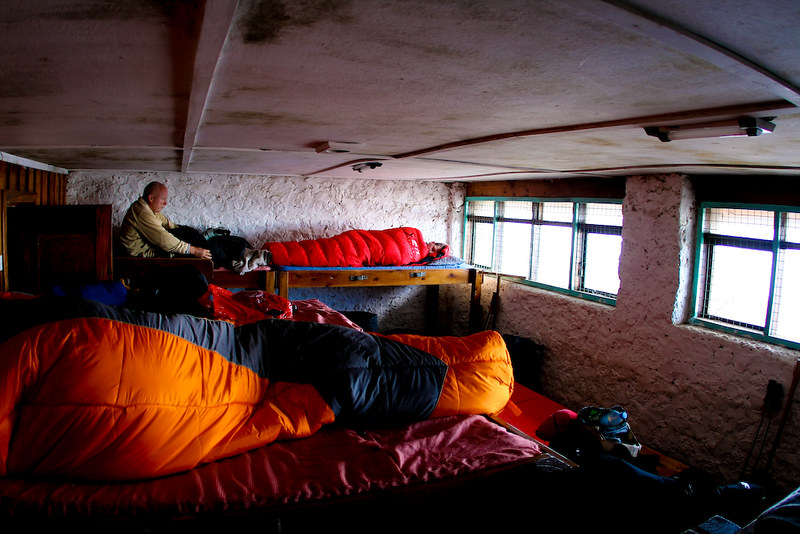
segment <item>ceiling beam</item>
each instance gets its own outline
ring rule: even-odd
[[[205,1],[203,9],[202,20],[195,59],[183,143],[183,151],[181,167],[181,172],[188,172],[195,142],[202,116],[206,106],[213,77],[234,18],[238,2],[234,1],[225,2]]]
[[[3,152],[0,152],[0,162],[5,162],[33,169],[35,169],[62,174],[69,174],[69,170],[59,167],[43,163]]]
[[[539,128],[495,134],[475,138],[456,141],[392,156],[396,159],[415,157],[452,149],[515,138],[528,137],[539,135],[551,134],[619,127],[639,127],[668,124],[675,125],[687,122],[717,118],[733,118],[753,114],[763,115],[796,110],[795,106],[783,100],[772,101],[733,106],[686,111],[587,123]]]
[[[618,0],[571,0],[570,5],[614,23],[629,30],[645,35],[662,43],[666,46],[681,50],[710,63],[740,78],[765,88],[777,97],[785,99],[796,106],[800,106],[800,88],[758,64],[721,45],[655,15]]]

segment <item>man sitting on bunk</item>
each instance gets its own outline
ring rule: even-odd
[[[176,257],[189,255],[204,259],[212,259],[211,250],[191,245],[173,235],[169,230],[179,227],[161,212],[167,204],[168,190],[164,184],[157,182],[151,182],[145,188],[141,197],[131,205],[125,216],[120,229],[120,240],[124,250],[132,257]]]

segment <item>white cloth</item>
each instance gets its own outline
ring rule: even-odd
[[[233,269],[239,274],[244,274],[260,266],[267,266],[270,264],[271,256],[269,250],[261,250],[245,248],[245,250],[240,260],[236,260],[232,262]]]

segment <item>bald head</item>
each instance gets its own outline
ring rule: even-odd
[[[151,182],[144,188],[143,197],[154,213],[160,212],[167,204],[168,189],[163,183],[157,182]]]

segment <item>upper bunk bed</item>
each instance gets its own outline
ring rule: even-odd
[[[311,267],[273,266],[276,286],[275,291],[278,295],[288,298],[290,288],[339,288],[417,286],[429,286],[433,290],[438,290],[438,286],[456,284],[469,285],[469,327],[471,332],[479,330],[481,319],[481,291],[483,280],[483,272],[458,258],[448,257],[423,265],[388,266],[372,267]],[[439,299],[431,299],[435,307]],[[433,310],[434,317],[437,310]]]
[[[290,288],[339,288],[372,287],[427,286],[434,290],[443,285],[460,284],[469,286],[470,332],[479,329],[481,318],[481,290],[484,276],[482,271],[458,259],[448,258],[427,265],[380,267],[330,268],[274,266],[257,268],[241,274],[226,268],[215,268],[212,261],[194,258],[134,258],[116,256],[113,261],[113,278],[133,282],[158,274],[158,270],[196,268],[211,284],[230,289],[246,289],[261,290],[288,298]]]
[[[332,237],[297,241],[269,242],[262,245],[261,249],[247,249],[241,258],[231,264],[231,269],[215,267],[209,260],[185,259],[149,259],[118,257],[114,259],[114,277],[136,279],[148,276],[154,269],[194,266],[204,275],[209,283],[225,288],[258,289],[287,298],[291,288],[343,288],[427,286],[430,294],[427,300],[427,316],[438,317],[438,286],[455,284],[469,287],[469,331],[473,332],[479,329],[482,316],[480,303],[483,272],[449,253],[449,246],[443,243],[425,242],[421,232],[411,227],[400,227],[385,230],[352,230]]]

